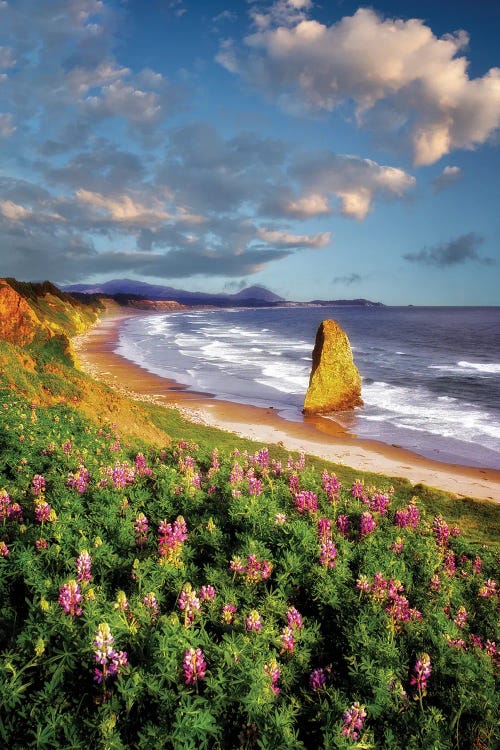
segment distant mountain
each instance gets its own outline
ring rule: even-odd
[[[75,284],[63,287],[66,292],[93,294],[100,294],[108,296],[125,295],[153,300],[172,300],[185,305],[208,305],[228,307],[233,306],[255,306],[276,305],[284,302],[283,298],[262,286],[255,285],[244,289],[234,294],[212,294],[175,289],[169,286],[156,285],[128,279],[118,279],[96,284]]]
[[[350,299],[328,300],[312,300],[310,304],[321,306],[354,306],[377,307],[386,307],[383,303],[379,302],[375,302],[362,298],[358,298],[356,299]]]

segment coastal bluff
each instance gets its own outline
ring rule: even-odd
[[[355,364],[347,335],[334,320],[328,319],[321,322],[317,332],[314,349],[312,355],[312,367],[309,385],[304,402],[303,413],[307,415],[318,414],[349,409],[362,404],[361,393],[361,377]]]

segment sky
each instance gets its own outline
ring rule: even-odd
[[[131,278],[195,291],[230,292],[258,283],[291,300],[354,298],[363,297],[392,305],[500,305],[500,6],[497,0],[380,1],[368,6],[345,0],[59,0],[0,0],[0,275],[65,284]]]

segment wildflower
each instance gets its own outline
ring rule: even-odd
[[[190,648],[184,653],[183,668],[184,676],[186,685],[197,683],[199,680],[203,680],[205,677],[207,666],[204,655],[200,648]]]
[[[466,623],[468,618],[468,614],[466,609],[464,606],[460,606],[457,611],[454,620],[454,622],[458,627],[463,628]]]
[[[31,486],[31,489],[34,495],[37,497],[41,496],[45,491],[46,487],[46,483],[45,479],[42,475],[36,474],[33,478]]]
[[[490,598],[497,593],[497,585],[494,579],[488,579],[480,588],[478,592],[478,596],[484,598]]]
[[[338,516],[336,524],[339,532],[342,536],[347,537],[349,533],[350,525],[349,516],[342,514]]]
[[[65,613],[70,615],[72,617],[82,615],[82,610],[79,605],[82,600],[82,597],[80,587],[75,580],[71,580],[62,586],[61,586],[59,594],[58,601]]]
[[[403,541],[399,536],[396,541],[391,545],[391,551],[392,551],[396,554],[401,554],[403,549]]]
[[[188,537],[188,533],[186,524],[182,516],[178,516],[176,520],[173,524],[168,523],[164,520],[159,525],[158,532],[159,536],[158,543],[158,549],[160,557],[164,563],[171,563],[178,566],[183,543]]]
[[[275,526],[283,526],[286,522],[287,518],[285,514],[281,513],[277,513],[275,516],[274,520]]]
[[[297,493],[294,498],[294,503],[296,510],[300,513],[306,512],[307,513],[313,513],[317,511],[317,497],[315,493],[307,490],[304,490]]]
[[[44,549],[47,549],[48,545],[47,540],[43,538],[41,538],[36,540],[34,545],[37,552],[39,552]]]
[[[77,574],[77,581],[81,582],[84,581],[88,582],[92,579],[91,570],[91,558],[87,550],[83,550],[78,557],[76,562]]]
[[[356,588],[361,591],[363,592],[367,592],[371,591],[372,587],[368,579],[365,575],[361,575],[357,580],[356,584]]]
[[[184,613],[184,625],[186,628],[190,626],[194,620],[196,616],[201,610],[201,603],[196,591],[192,588],[191,584],[186,583],[181,592],[178,602],[179,607]]]
[[[249,495],[257,496],[261,494],[262,490],[262,482],[258,479],[254,477],[250,477],[248,480],[248,491]]]
[[[65,455],[67,455],[71,453],[72,449],[72,444],[70,440],[66,440],[62,445],[62,449]]]
[[[211,585],[201,586],[200,590],[199,597],[201,601],[213,601],[216,595],[216,589]]]
[[[472,566],[473,573],[478,574],[482,573],[482,561],[481,557],[477,556],[473,559]]]
[[[79,494],[83,494],[87,490],[90,480],[90,473],[82,463],[76,473],[69,473],[66,482],[66,486],[76,489]]]
[[[9,556],[10,552],[5,542],[4,541],[0,541],[0,557],[4,557],[5,558]]]
[[[433,531],[437,545],[443,547],[447,546],[450,534],[450,531],[448,526],[441,515],[434,517],[433,522]]]
[[[455,573],[456,567],[455,556],[452,550],[447,550],[444,555],[443,565],[445,574],[449,577],[452,577]]]
[[[331,535],[331,520],[328,518],[322,518],[324,517],[318,519],[317,525],[318,533],[318,537],[320,542],[324,542],[329,539],[330,539]]]
[[[457,649],[458,650],[464,650],[466,647],[466,643],[463,639],[459,638],[455,639],[451,638],[448,637],[448,642],[450,646]]]
[[[295,473],[290,475],[289,480],[289,488],[290,492],[294,497],[299,491],[299,478],[298,474]]]
[[[111,677],[118,675],[121,671],[128,663],[127,653],[122,651],[116,651],[113,647],[114,639],[107,623],[101,623],[95,632],[93,645],[95,649],[93,659],[99,666],[94,669],[94,680],[99,684],[101,684]]]
[[[45,501],[37,500],[35,504],[35,518],[37,522],[42,523],[46,521],[50,521],[51,515],[51,506]]]
[[[483,648],[483,644],[481,636],[476,635],[471,633],[470,637],[471,643],[474,647],[481,649]]]
[[[280,638],[282,646],[282,652],[288,652],[292,653],[294,651],[295,643],[294,633],[293,629],[289,626],[285,626],[282,630]]]
[[[366,511],[362,513],[360,521],[360,537],[364,538],[374,531],[376,524],[370,512]]]
[[[230,560],[229,570],[234,573],[238,573],[240,574],[244,572],[245,570],[245,566],[243,563],[242,559],[239,557],[235,557]]]
[[[244,478],[244,472],[241,466],[236,462],[235,462],[230,473],[229,478],[229,484],[234,487],[240,483]]]
[[[271,681],[271,688],[275,694],[279,694],[280,690],[277,684],[281,675],[281,671],[276,660],[277,659],[272,659],[264,665],[264,671],[266,675],[268,675]]]
[[[434,574],[431,579],[430,581],[429,588],[434,591],[440,591],[441,585],[441,581],[438,574]]]
[[[319,561],[321,565],[331,568],[335,567],[335,560],[337,555],[337,551],[333,541],[329,539],[321,545],[321,549]]]
[[[369,508],[371,512],[379,512],[383,517],[386,513],[390,502],[390,499],[388,495],[381,493],[376,493],[371,496],[368,502]]]
[[[356,701],[351,706],[343,715],[343,724],[342,733],[351,740],[358,740],[359,732],[363,727],[367,714],[363,705]]]
[[[124,612],[129,610],[129,604],[128,600],[124,591],[119,591],[117,594],[116,601],[114,605],[114,608]]]
[[[136,474],[142,476],[149,476],[153,474],[152,469],[147,467],[146,460],[142,453],[138,453],[134,460],[134,466]]]
[[[326,684],[327,676],[326,670],[323,668],[318,668],[313,670],[309,677],[309,685],[312,690],[317,691]]]
[[[150,592],[142,599],[142,603],[150,613],[152,619],[156,618],[159,610],[157,601],[154,593]]]
[[[268,579],[272,573],[273,567],[272,562],[265,560],[259,561],[255,554],[251,554],[247,558],[245,565],[240,557],[236,557],[231,560],[229,567],[230,571],[243,576],[246,583],[255,584]]]
[[[351,489],[351,493],[352,497],[359,499],[362,499],[364,496],[364,484],[361,480],[356,480],[352,485]]]
[[[322,488],[326,493],[331,502],[333,502],[338,499],[340,489],[342,486],[337,477],[334,473],[329,474],[327,470],[324,470],[322,474]]]
[[[237,611],[237,607],[233,604],[227,604],[222,607],[221,616],[222,622],[226,624],[232,624],[234,620],[234,617]]]
[[[394,525],[398,526],[401,528],[409,527],[410,528],[415,528],[418,526],[419,518],[419,510],[414,500],[412,499],[406,509],[398,510],[395,512],[394,519]]]
[[[431,659],[427,653],[422,653],[414,665],[413,672],[410,678],[410,684],[415,685],[420,695],[426,695],[427,683],[432,671]]]
[[[138,515],[134,523],[135,543],[137,547],[141,548],[147,543],[147,539],[148,529],[149,522],[146,516],[141,511]]]
[[[251,610],[251,611],[245,620],[245,626],[247,631],[259,631],[262,627],[262,622],[259,614],[257,610]]]
[[[303,622],[302,617],[298,610],[294,607],[290,607],[287,611],[286,615],[288,624],[290,627],[295,628],[301,629],[303,626]]]

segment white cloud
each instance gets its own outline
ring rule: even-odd
[[[270,244],[281,247],[297,247],[320,248],[325,246],[330,242],[331,236],[331,232],[320,233],[312,235],[298,235],[282,230],[270,230],[261,228],[258,233],[259,237]]]
[[[328,197],[317,193],[312,193],[295,199],[291,199],[285,202],[285,211],[288,215],[306,219],[322,215],[331,213]]]
[[[386,106],[394,112],[394,127],[408,129],[415,165],[431,164],[455,148],[472,148],[484,142],[500,125],[500,68],[492,68],[484,76],[472,79],[467,75],[468,61],[462,54],[469,40],[464,30],[439,38],[419,19],[401,20],[383,19],[372,10],[364,8],[330,26],[305,17],[306,4],[297,10],[281,0],[263,18],[252,16],[257,31],[244,39],[246,49],[238,49],[227,40],[216,59],[229,70],[241,73],[249,82],[275,96],[285,108],[312,112],[331,111],[347,99],[355,103],[358,123],[370,126],[370,111]]]

